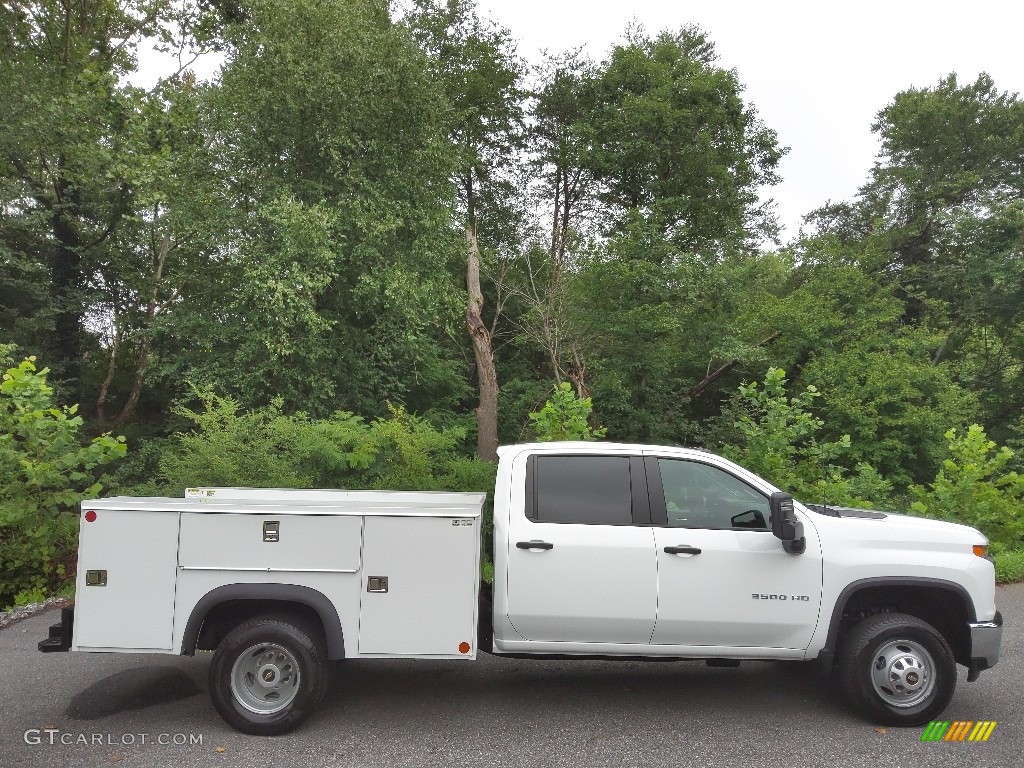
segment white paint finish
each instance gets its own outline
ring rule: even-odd
[[[356,516],[220,514],[182,513],[179,564],[185,568],[300,570],[321,569],[331,571],[355,571],[359,569],[362,518]],[[264,522],[279,522],[279,537],[277,542],[263,542]]]
[[[178,514],[149,514],[115,510],[99,509],[94,523],[86,521],[83,513],[81,523],[73,641],[73,650],[96,648],[125,648],[167,650],[172,649],[172,630],[178,532]],[[85,577],[88,570],[107,570],[107,586],[86,586]],[[91,502],[85,502],[82,511],[97,509]]]
[[[360,591],[359,654],[432,656],[458,655],[461,642],[468,642],[472,648],[466,656],[475,655],[477,603],[479,580],[479,519],[399,518],[367,517],[364,529],[363,566]],[[367,593],[368,577],[388,577],[388,593]]]
[[[493,622],[496,647],[528,638],[557,641],[586,639],[611,642],[648,642],[653,629],[656,606],[656,561],[651,530],[626,526],[594,526],[535,523],[524,518],[527,458],[532,454],[591,454],[640,455],[643,446],[580,442],[561,442],[499,447],[499,467],[494,498],[495,566]],[[541,539],[556,545],[551,551],[517,550],[515,542]]]
[[[181,649],[185,628],[193,610],[201,598],[218,587],[234,584],[286,584],[308,587],[321,593],[331,601],[337,611],[342,628],[347,656],[356,655],[358,624],[358,613],[360,578],[358,574],[323,573],[273,573],[191,570],[179,572],[173,611],[174,618],[173,647],[179,653]]]
[[[805,649],[809,643],[817,622],[821,597],[822,559],[814,527],[805,521],[806,552],[799,555],[787,554],[771,532],[672,528],[654,528],[658,560],[658,617],[652,640],[655,645],[751,647]],[[689,545],[701,549],[700,555],[681,555],[664,553],[665,546]],[[754,593],[778,596],[774,599],[752,599]],[[808,600],[794,600],[793,596],[803,596]]]
[[[663,658],[702,659],[713,658],[801,660],[806,657],[802,649],[788,649],[749,647],[661,645],[568,642],[532,642],[520,640],[495,641],[496,654],[542,654],[626,657],[645,656]]]
[[[359,490],[252,488],[238,487],[196,487],[185,489],[184,498],[225,501],[249,500],[337,504],[342,502],[412,506],[445,507],[482,504],[482,494],[436,491],[373,491]]]
[[[407,501],[401,500],[399,491],[383,495],[374,492],[365,492],[366,499],[344,499],[333,501],[273,498],[269,499],[240,499],[232,500],[147,497],[115,497],[91,501],[90,508],[172,513],[187,512],[210,514],[232,513],[237,514],[360,516],[371,515],[445,517],[457,516],[478,517],[486,494],[472,493],[448,495],[459,498],[458,503],[435,504],[418,501],[414,498]]]
[[[528,640],[618,643],[639,643],[649,641],[655,620],[657,572],[652,530],[644,527],[539,523],[525,519],[521,506],[513,507],[507,535],[507,596],[502,607],[518,635]],[[516,542],[539,540],[555,545],[549,550],[517,549]]]

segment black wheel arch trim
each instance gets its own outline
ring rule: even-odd
[[[818,655],[821,660],[830,661],[834,658],[839,629],[845,607],[853,595],[864,588],[890,587],[919,587],[943,590],[954,594],[960,598],[967,612],[967,621],[976,621],[975,607],[969,593],[962,585],[948,580],[923,577],[870,577],[853,581],[843,589],[834,605],[825,645]]]
[[[243,600],[259,601],[266,600],[297,603],[313,609],[319,616],[324,629],[329,659],[333,660],[345,658],[343,629],[336,608],[329,598],[319,591],[309,587],[298,585],[267,583],[235,583],[215,588],[202,597],[193,608],[184,631],[181,650],[181,655],[193,655],[203,623],[208,614],[217,606],[228,601]]]

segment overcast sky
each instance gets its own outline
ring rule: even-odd
[[[767,193],[776,200],[784,240],[796,235],[802,216],[829,200],[850,199],[865,180],[879,148],[870,128],[875,116],[901,89],[931,86],[953,71],[961,82],[973,82],[981,71],[991,73],[999,90],[1024,92],[1024,2],[981,0],[955,2],[904,0],[841,2],[825,0],[717,0],[713,2],[667,2],[663,0],[479,0],[481,12],[509,29],[520,42],[519,53],[530,61],[538,60],[541,48],[556,52],[581,45],[597,61],[620,39],[630,20],[638,21],[649,33],[693,23],[705,30],[716,46],[722,67],[736,70],[748,101],[754,104],[766,125],[778,132],[781,145],[791,148],[779,167],[783,182]]]
[[[717,0],[713,2],[671,2],[655,0],[478,0],[481,14],[506,27],[519,42],[519,54],[536,63],[543,49],[556,53],[580,46],[599,62],[634,20],[650,33],[696,23],[715,43],[722,66],[736,70],[748,101],[754,104],[765,124],[778,132],[781,145],[791,148],[779,167],[783,182],[765,193],[775,199],[784,241],[796,235],[803,215],[829,200],[850,199],[865,180],[879,149],[870,128],[875,116],[901,89],[934,86],[941,77],[956,71],[961,82],[973,82],[981,71],[990,73],[1001,91],[1024,92],[1024,57],[1021,52],[1024,29],[1024,3],[1019,0],[930,0],[860,0],[854,3],[831,0]],[[140,49],[140,65],[151,74],[161,69]],[[217,64],[209,59],[197,63],[197,75],[206,76]],[[141,85],[150,77],[132,78]]]

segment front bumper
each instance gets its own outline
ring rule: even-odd
[[[1001,613],[997,611],[992,620],[968,623],[971,645],[968,681],[973,682],[980,676],[981,672],[994,666],[998,662],[1002,634],[1003,624]]]

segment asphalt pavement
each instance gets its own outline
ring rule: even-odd
[[[879,728],[849,711],[830,681],[819,677],[814,664],[745,662],[739,669],[710,668],[699,662],[531,661],[482,656],[475,662],[413,661],[366,661],[339,664],[333,686],[320,709],[299,731],[277,738],[250,737],[231,730],[216,714],[205,691],[209,654],[188,657],[116,654],[40,654],[35,644],[59,618],[59,611],[41,613],[0,631],[0,768],[19,766],[231,767],[276,766],[470,766],[541,768],[545,766],[735,766],[920,767],[924,766],[1017,767],[1024,765],[1024,584],[998,589],[997,602],[1005,621],[1001,663],[970,685],[963,669],[946,720],[999,721],[988,742],[921,742],[922,728]]]

